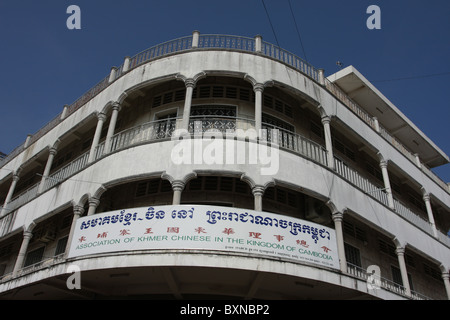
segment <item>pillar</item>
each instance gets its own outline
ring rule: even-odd
[[[450,278],[449,273],[448,271],[444,271],[443,273],[442,271],[442,276],[444,283],[445,288],[448,300],[450,300]]]
[[[24,144],[23,147],[24,149],[28,147],[31,140],[32,136],[31,134],[28,134]]]
[[[65,252],[65,256],[67,257],[72,242],[73,234],[75,229],[76,223],[79,217],[84,213],[84,209],[82,206],[76,205],[73,210],[74,212],[73,220],[72,221],[71,228],[69,234]]]
[[[380,133],[380,127],[379,122],[377,117],[373,117],[372,120],[373,120],[374,128],[376,132]]]
[[[179,205],[181,201],[181,196],[183,189],[184,191],[185,184],[184,182],[179,180],[176,180],[172,182],[173,196],[173,200],[172,204],[175,205]]]
[[[51,148],[49,151],[49,155],[41,180],[38,190],[38,193],[41,193],[44,189],[45,183],[47,179],[51,169],[55,155],[57,154],[57,152],[56,148]]]
[[[325,86],[325,82],[324,69],[318,69],[318,77],[319,83],[323,86]]]
[[[392,209],[394,209],[394,203],[392,191],[390,183],[390,181],[387,168],[387,161],[386,161],[383,159],[381,159],[380,162],[380,166],[382,173],[383,180],[388,200],[388,206]]]
[[[110,73],[110,75],[108,81],[110,83],[114,81],[116,79],[117,69],[116,67],[112,67]]]
[[[333,223],[334,221],[336,235],[338,254],[341,272],[347,272],[347,264],[345,254],[345,249],[343,235],[343,229],[342,225],[343,217],[343,213],[339,212],[336,212],[332,214]]]
[[[262,96],[264,88],[264,84],[256,83],[253,87],[255,94],[255,128],[258,138],[261,138],[262,120]]]
[[[434,237],[438,239],[438,232],[436,226],[432,209],[430,199],[430,195],[424,192],[423,197],[424,203],[425,201],[426,210],[428,215],[428,219],[431,226]]]
[[[331,133],[331,129],[330,125],[331,119],[329,116],[322,116],[321,120],[324,128],[325,141],[325,145],[327,152],[327,163],[329,168],[334,169],[334,155],[333,150]]]
[[[422,168],[422,166],[419,154],[417,153],[414,154],[414,155],[416,162],[416,164],[418,168]]]
[[[63,110],[60,116],[60,120],[64,120],[66,117],[69,106],[70,105],[64,105]]]
[[[106,115],[103,113],[99,113],[98,116],[98,120],[96,129],[91,147],[89,155],[88,162],[92,162],[94,160],[101,134],[103,125],[106,119]]]
[[[404,258],[405,248],[403,247],[397,247],[395,251],[397,255],[401,274],[402,278],[403,286],[405,288],[405,292],[407,296],[411,296],[411,291],[408,278],[405,260]]]
[[[252,189],[252,193],[254,196],[254,210],[257,211],[262,211],[262,199],[264,191],[265,188],[262,186],[254,186]]]
[[[19,181],[19,177],[18,173],[14,173],[12,178],[12,182],[10,186],[9,190],[3,205],[0,216],[3,216],[7,214],[7,206],[9,202],[10,202],[18,181]]]
[[[192,40],[192,48],[197,48],[199,44],[199,40],[200,32],[198,31],[193,31]]]
[[[124,61],[122,69],[122,73],[124,73],[128,71],[130,67],[131,58],[127,56],[127,57],[124,58]]]
[[[87,215],[90,216],[95,214],[96,209],[98,206],[100,202],[100,200],[94,197],[89,199],[89,207]]]
[[[183,129],[187,131],[189,130],[189,123],[191,108],[193,91],[195,87],[196,83],[196,81],[192,79],[186,79],[185,82],[186,88],[186,92],[184,108],[183,112],[182,125],[181,129]]]
[[[13,271],[13,275],[16,275],[18,271],[22,268],[27,250],[28,250],[28,246],[31,238],[32,238],[32,233],[28,231],[24,231],[22,244],[21,245],[16,261]]]
[[[254,37],[255,43],[255,52],[260,53],[262,53],[262,37],[261,35],[257,35]]]
[[[104,154],[106,154],[110,152],[111,146],[111,139],[114,133],[116,124],[117,122],[118,112],[120,111],[121,107],[119,103],[114,103],[113,107],[112,108],[112,112],[110,121],[104,146],[103,153]]]

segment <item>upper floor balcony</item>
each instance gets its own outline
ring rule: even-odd
[[[322,70],[314,67],[288,51],[263,41],[260,36],[252,38],[224,35],[202,35],[195,31],[193,35],[169,41],[150,48],[130,58],[126,57],[122,65],[112,68],[111,73],[73,103],[64,107],[63,111],[37,132],[28,137],[26,141],[0,160],[0,166],[5,166],[8,162],[97,95],[126,73],[144,64],[157,59],[180,53],[196,50],[226,50],[257,54],[283,63],[307,76],[324,87],[371,128],[384,138],[446,192],[450,194],[450,186],[430,170],[429,165],[448,163],[448,158],[414,126],[410,127],[410,123],[401,126],[412,128],[407,132],[410,138],[412,133],[419,138],[408,139],[407,145],[385,127],[383,121],[387,122],[389,118],[383,119],[379,116],[376,117],[367,110],[374,110],[373,106],[368,106],[368,101],[362,101],[362,107],[339,86],[346,87],[345,78],[335,75],[325,78]],[[409,139],[415,141],[420,139],[425,141],[420,145],[427,146],[414,150],[415,145],[409,143]],[[364,79],[358,80],[379,94],[379,92]],[[431,158],[428,166],[420,158]],[[402,113],[395,109],[397,115]],[[400,119],[404,120],[404,116],[400,115]],[[388,100],[380,96],[383,101]]]

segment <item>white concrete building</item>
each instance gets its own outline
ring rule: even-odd
[[[450,295],[449,271],[450,265],[450,187],[429,170],[434,167],[447,164],[450,159],[439,148],[353,67],[348,67],[329,77],[289,52],[265,42],[260,38],[194,34],[155,46],[130,58],[71,105],[65,106],[60,114],[0,162],[0,299],[130,298],[137,297],[180,299],[218,297],[257,299],[448,299]],[[178,128],[190,134],[179,136]]]

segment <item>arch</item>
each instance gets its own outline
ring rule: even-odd
[[[253,77],[248,74],[245,74],[243,78],[252,84],[253,88],[258,87],[259,87],[262,89],[266,88],[267,87],[274,86],[274,82],[275,83],[272,79],[261,82],[258,81]]]
[[[107,188],[103,185],[101,185],[94,193],[92,197],[90,198],[100,199],[103,193],[107,191]]]
[[[321,104],[320,103],[317,107],[317,109],[319,112],[321,118],[327,117],[331,117],[329,115],[328,116],[325,110]]]
[[[23,229],[24,229],[24,233],[27,232],[32,233],[32,232],[37,225],[38,224],[34,221],[32,221],[29,225],[25,225]]]
[[[112,100],[111,100],[109,101],[108,101],[99,113],[101,114],[102,113],[106,115],[112,108],[117,102]]]
[[[400,248],[406,248],[407,243],[405,243],[407,242],[401,239],[397,236],[395,236],[392,240],[394,243],[397,249]]]
[[[61,142],[61,139],[59,138],[57,138],[54,143],[48,146],[48,147],[49,150],[53,149],[58,150],[58,148]]]
[[[176,74],[175,77],[176,80],[180,80],[184,82],[187,86],[190,83],[194,85],[201,79],[206,77],[207,76],[206,72],[202,71],[198,73],[191,77],[186,77],[186,76],[179,73]]]
[[[333,202],[334,201],[329,200],[325,202],[326,205],[330,210],[332,214],[338,213],[342,213],[343,214],[346,209],[339,211],[341,210],[338,210],[336,206]]]
[[[156,178],[160,178],[163,173],[162,171],[158,171],[154,172],[150,172],[145,174],[134,175],[109,181],[102,184],[100,188],[104,188],[106,190],[105,191],[119,185],[131,182],[133,182],[145,179]]]
[[[79,206],[84,207],[91,197],[90,193],[85,193],[80,199],[77,204]]]

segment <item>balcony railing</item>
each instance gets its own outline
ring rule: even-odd
[[[111,148],[109,152],[104,152],[104,141],[98,146],[94,160],[97,160],[111,152],[117,151],[135,145],[171,138],[180,119],[172,118],[145,123],[125,130],[114,135],[111,140]],[[288,150],[327,167],[327,152],[324,147],[298,134],[267,124],[262,124],[267,130],[263,132],[262,140],[277,144],[281,149]],[[246,130],[254,127],[254,121],[250,119],[210,116],[191,117],[189,130],[192,135],[195,131],[204,133],[208,130],[216,130],[224,134],[234,132],[238,129]],[[388,205],[387,195],[383,187],[376,185],[363,175],[336,156],[334,162],[334,172],[387,207]],[[89,152],[86,152],[69,163],[51,174],[46,179],[43,191],[48,190],[71,176],[84,169],[88,164]],[[394,198],[394,211],[400,216],[430,235],[434,236],[432,228],[429,222],[425,220],[397,199]],[[12,212],[19,207],[35,198],[38,194],[39,182],[14,198],[7,205],[8,212]],[[450,238],[438,230],[438,240],[450,247]],[[3,225],[8,225],[12,222],[4,222],[5,216],[1,221],[0,235],[5,230]]]
[[[342,177],[356,186],[367,194],[373,197],[383,204],[388,206],[388,200],[387,193],[385,192],[383,187],[378,186],[373,183],[367,178],[363,176],[355,170],[349,167],[346,163],[339,159],[340,158],[335,157],[334,159],[335,171]]]
[[[411,290],[411,294],[409,297],[406,293],[405,287],[393,281],[378,275],[374,275],[368,272],[364,269],[360,267],[347,262],[347,274],[351,275],[359,279],[367,282],[371,287],[374,290],[384,289],[404,297],[410,298],[414,300],[432,300],[432,299],[415,291]]]

